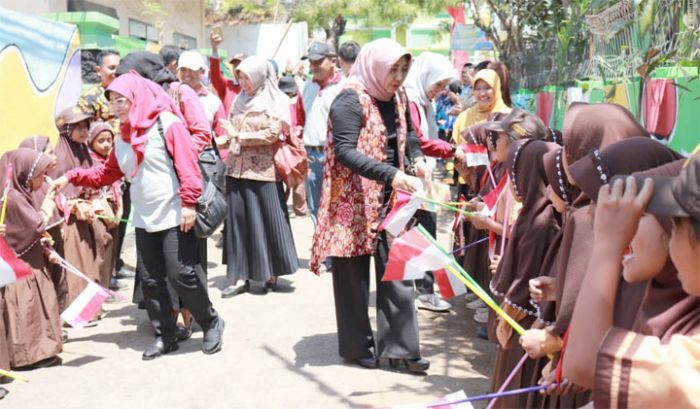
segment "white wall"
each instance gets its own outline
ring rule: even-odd
[[[288,24],[267,24],[228,26],[223,27],[224,38],[221,47],[227,51],[229,56],[242,52],[248,55],[258,55],[267,59],[274,58],[282,71],[287,63],[296,64],[305,53],[308,46],[308,28],[306,22],[292,24],[277,54],[273,55],[284,34]]]

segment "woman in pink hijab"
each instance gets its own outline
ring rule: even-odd
[[[202,180],[197,161],[198,152],[174,102],[157,84],[140,76],[133,71],[116,78],[106,90],[111,110],[119,117],[121,134],[105,162],[89,169],[77,168],[69,171],[62,177],[53,182],[53,188],[60,190],[69,183],[94,189],[110,185],[125,175],[131,178],[130,188],[138,256],[141,263],[138,269],[147,312],[156,331],[156,341],[144,351],[142,359],[150,360],[178,349],[175,316],[167,289],[166,280],[174,286],[178,297],[204,330],[202,349],[205,354],[212,354],[221,350],[224,321],[213,308],[208,296],[199,260],[198,241],[192,229],[196,218],[195,206],[201,193]]]
[[[417,176],[424,177],[427,172],[419,141],[412,124],[406,95],[402,86],[411,64],[411,56],[400,44],[388,39],[372,41],[363,47],[344,87],[331,106],[330,117],[332,135],[325,147],[324,178],[316,232],[313,241],[311,269],[318,274],[321,262],[328,257],[332,258],[332,270],[340,356],[366,368],[378,368],[380,358],[386,358],[394,368],[403,362],[410,372],[423,374],[429,367],[429,362],[420,355],[418,328],[414,304],[413,282],[409,281],[382,281],[388,258],[389,247],[386,232],[377,232],[377,228],[391,203],[394,189],[413,192],[420,188],[420,179],[406,174],[411,167]],[[375,343],[368,314],[370,257],[375,257],[377,308],[377,338]]]

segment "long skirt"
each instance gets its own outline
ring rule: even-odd
[[[97,243],[98,236],[90,223],[78,220],[72,214],[63,229],[63,234],[64,256],[67,261],[92,280],[96,281],[100,281],[100,269],[103,263],[104,255]],[[67,273],[66,278],[68,293],[64,304],[68,306],[74,301],[87,285],[85,280],[73,274]],[[96,220],[95,224],[103,224]]]
[[[525,353],[518,341],[519,335],[514,330],[506,348],[499,346],[496,359],[492,381],[491,390],[495,392],[499,389],[521,359]],[[533,383],[534,373],[540,374],[548,359],[532,359],[528,358],[509,384],[506,390],[530,387],[535,385]],[[518,395],[498,399],[494,407],[499,408],[512,408],[541,407],[543,398],[538,392]],[[528,316],[519,322],[525,328],[530,328],[534,322],[536,318]]]
[[[5,305],[4,318],[9,346],[10,358],[10,363],[13,368],[27,366],[57,355],[62,351],[62,345],[58,304],[53,283],[46,268],[39,269],[32,268],[33,275],[18,282],[5,286]]]
[[[50,273],[51,278],[53,282],[57,297],[59,308],[59,312],[63,312],[68,306],[67,302],[68,296],[68,292],[67,273],[64,268],[58,265],[47,266]],[[53,241],[53,248],[60,256],[65,257],[61,225],[52,228],[47,231],[50,235]]]
[[[274,276],[293,274],[297,271],[299,264],[284,198],[283,186],[281,182],[266,182],[226,177],[228,210],[225,222],[225,248],[227,263],[227,276],[233,280],[249,280],[263,282]]]

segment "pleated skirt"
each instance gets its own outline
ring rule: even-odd
[[[225,222],[225,231],[224,248],[227,267],[227,276],[233,280],[249,280],[261,282],[268,280],[272,277],[292,274],[296,272],[299,265],[288,214],[284,199],[284,190],[281,182],[268,182],[226,177],[228,210]]]

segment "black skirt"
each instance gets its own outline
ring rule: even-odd
[[[225,222],[225,233],[224,248],[227,267],[227,276],[233,280],[249,280],[261,282],[269,280],[271,277],[291,274],[297,271],[299,264],[284,198],[282,182],[268,182],[226,177],[228,210]]]

